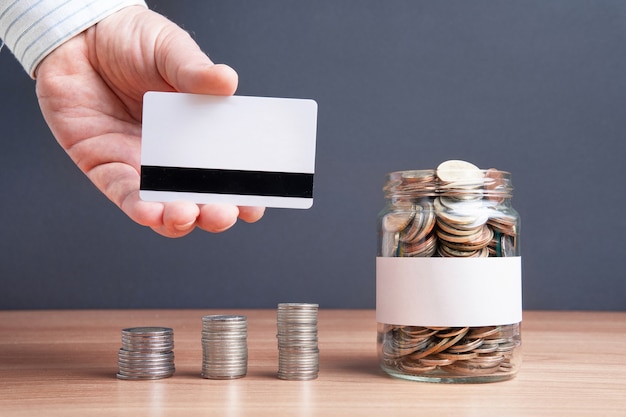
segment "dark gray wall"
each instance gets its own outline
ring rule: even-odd
[[[0,55],[0,101],[1,171],[0,308],[114,308],[173,307],[218,308],[271,307],[281,301],[313,301],[327,308],[372,308],[375,301],[376,216],[383,204],[381,188],[386,171],[431,168],[446,159],[466,159],[484,168],[495,167],[513,172],[514,204],[523,217],[522,244],[525,309],[626,309],[626,200],[623,183],[626,176],[626,3],[622,1],[423,1],[323,0],[307,1],[267,0],[177,1],[155,0],[149,4],[187,29],[216,62],[228,63],[240,72],[240,95],[314,98],[319,104],[315,202],[311,211],[269,209],[263,221],[252,225],[240,224],[227,233],[216,235],[198,232],[179,240],[166,239],[131,222],[92,186],[54,141],[40,115],[31,82],[6,48]]]

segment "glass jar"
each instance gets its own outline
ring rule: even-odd
[[[521,362],[521,343],[520,328],[522,316],[521,294],[520,217],[511,205],[512,187],[510,173],[494,169],[482,170],[467,162],[454,160],[442,163],[437,169],[402,171],[388,173],[384,191],[387,205],[379,214],[376,272],[376,313],[378,325],[377,346],[380,367],[391,376],[418,381],[455,383],[488,382],[510,379],[518,372]]]

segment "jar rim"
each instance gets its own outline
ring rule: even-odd
[[[415,169],[399,170],[391,171],[386,174],[388,177],[392,176],[412,173],[416,175],[423,174],[421,175],[430,174],[436,175],[436,169],[430,169]],[[490,168],[488,169],[480,169],[478,170],[484,174],[488,172],[497,172],[506,175],[510,177],[511,173],[507,171],[494,168]],[[465,170],[459,169],[458,172],[462,172]]]
[[[477,195],[510,197],[513,190],[510,172],[491,168],[474,170],[467,176],[467,171],[457,170],[459,175],[453,175],[457,179],[452,182],[443,181],[438,177],[436,169],[421,169],[392,171],[386,174],[386,181],[383,190],[387,197],[398,196],[422,196],[445,195]],[[447,172],[448,174],[456,172],[452,170]]]

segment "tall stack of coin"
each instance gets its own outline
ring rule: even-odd
[[[278,307],[277,318],[279,362],[278,378],[288,380],[310,380],[318,377],[319,369],[319,357],[317,323],[318,313],[318,304],[298,303],[280,303]]]
[[[119,370],[117,375],[118,379],[159,379],[172,376],[175,372],[173,347],[173,329],[165,327],[136,327],[122,329],[122,346],[118,354],[118,362]]]
[[[239,315],[210,315],[202,317],[202,337],[203,357],[201,377],[209,379],[234,379],[244,377],[247,372],[248,353],[247,342],[247,317]]]

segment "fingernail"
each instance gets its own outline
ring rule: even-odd
[[[184,224],[175,224],[174,227],[176,230],[181,231],[186,231],[193,227],[195,223],[195,219],[194,221]]]

